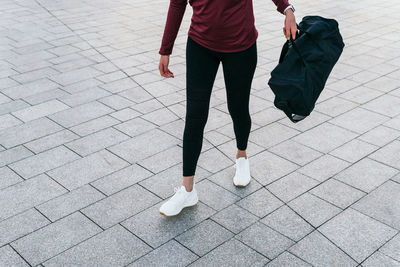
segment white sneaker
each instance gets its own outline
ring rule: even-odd
[[[236,168],[235,177],[234,175],[233,181],[234,185],[238,187],[244,187],[248,185],[251,179],[249,161],[249,159],[244,157],[239,157],[241,158],[236,158],[236,163],[234,167]]]
[[[161,205],[160,209],[160,213],[163,215],[168,216],[173,216],[179,214],[182,210],[183,208],[196,205],[198,201],[198,197],[197,192],[194,184],[193,183],[193,187],[192,191],[188,192],[186,190],[185,186],[182,185],[179,187],[174,188],[175,193],[168,201]]]

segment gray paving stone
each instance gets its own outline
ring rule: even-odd
[[[367,266],[365,267],[374,266],[391,266],[396,267],[400,266],[400,262],[393,259],[377,251],[365,261],[363,262],[362,266]]]
[[[288,139],[294,136],[300,132],[298,131],[278,123],[272,123],[271,125],[265,126],[253,131],[250,136],[249,140],[263,147],[268,148]]]
[[[310,189],[310,193],[315,195],[343,209],[347,208],[349,206],[365,195],[365,193],[332,178],[319,185],[311,190]]]
[[[290,207],[304,219],[314,227],[318,227],[336,215],[341,212],[341,209],[309,193],[306,193],[293,200],[288,203],[289,207]]]
[[[72,132],[66,129],[65,129],[50,135],[37,139],[23,145],[26,147],[30,150],[37,154],[42,152],[69,142],[79,138],[79,136]]]
[[[59,219],[91,204],[105,197],[104,195],[89,185],[85,185],[79,188],[78,188],[58,197],[48,201],[38,206],[37,205],[37,209],[49,219],[54,222]]]
[[[66,192],[66,190],[47,176],[43,174],[22,182],[18,183],[14,185],[1,190],[0,199],[0,221],[8,218],[23,211],[33,207],[42,203],[48,200],[58,196]]]
[[[121,224],[134,234],[151,246],[155,248],[193,227],[197,225],[204,220],[210,217],[210,216],[216,212],[199,201],[197,205],[183,209],[179,215],[170,217],[165,217],[159,213],[159,208],[163,203],[159,203],[129,218],[123,222]]]
[[[199,197],[199,199],[205,204],[216,210],[220,210],[234,203],[240,199],[240,197],[206,179],[196,183],[197,190]]]
[[[6,166],[0,168],[0,190],[7,187],[11,186],[19,182],[20,182],[24,180],[14,172],[11,169]]]
[[[371,89],[365,86],[359,86],[355,88],[354,88],[339,95],[339,96],[351,101],[355,102],[359,104],[363,104],[383,94],[383,93],[373,89]],[[358,83],[353,82],[356,84]]]
[[[314,266],[357,266],[356,262],[317,231],[314,231],[309,235],[304,238],[289,249],[289,252],[309,263]]]
[[[370,192],[371,191],[388,180],[395,175],[398,171],[395,169],[388,166],[375,161],[368,158],[365,158],[351,166],[342,172],[334,176],[334,178],[352,186],[366,192]]]
[[[351,164],[347,162],[327,154],[298,169],[297,171],[310,177],[321,182],[326,180],[336,174],[340,172]]]
[[[164,244],[131,264],[128,266],[172,266],[170,267],[186,266],[195,260],[199,258],[199,257],[184,247],[174,240],[170,240],[168,243]]]
[[[10,246],[5,246],[0,248],[0,265],[1,267],[20,266],[29,266]]]
[[[381,148],[370,156],[372,158],[378,161],[386,164],[395,168],[400,169],[400,141],[396,140],[392,142]]]
[[[236,234],[240,232],[252,224],[257,221],[257,217],[246,210],[242,208],[235,204],[232,205],[220,211],[212,216],[211,218],[215,221],[231,231]]]
[[[23,100],[31,105],[36,105],[44,102],[49,101],[63,97],[69,95],[66,91],[62,90],[57,88],[58,89],[52,89],[36,94],[28,96],[23,98]]]
[[[316,127],[293,138],[294,141],[298,142],[314,149],[321,152],[327,153],[349,141],[358,136],[354,133],[346,130],[342,128],[336,126],[329,123],[324,123]]]
[[[127,107],[133,106],[135,103],[127,99],[116,94],[102,98],[98,101],[116,110],[120,110]]]
[[[113,146],[108,149],[115,154],[123,158],[131,163],[141,160],[175,145],[178,143],[177,139],[165,133],[158,129],[153,129],[133,139],[130,139],[119,144]],[[147,144],[153,144],[150,146]]]
[[[290,253],[285,251],[272,261],[267,264],[266,266],[271,267],[288,266],[295,267],[299,267],[312,266],[299,258]]]
[[[18,125],[23,123],[20,120],[9,114],[5,114],[0,116],[0,131],[7,128],[12,127]],[[1,98],[1,94],[0,96]]]
[[[139,116],[142,115],[142,114],[133,109],[128,107],[118,111],[115,111],[109,115],[123,122],[130,120]]]
[[[129,165],[129,164],[118,157],[109,152],[105,150],[100,151],[92,154],[83,158],[74,161],[47,172],[50,176],[69,190],[73,190],[74,189],[103,177],[121,169]]]
[[[77,69],[59,74],[52,75],[48,78],[64,86],[68,85],[89,79],[100,75],[102,73],[101,72],[91,67],[85,67],[83,68]]]
[[[78,159],[81,157],[75,153],[64,146],[59,146],[57,147],[43,152],[19,161],[11,164],[8,166],[24,178],[26,179],[56,168],[63,165]]]
[[[188,266],[242,266],[246,265],[253,266],[261,266],[270,261],[257,252],[235,239],[231,239],[193,263]]]
[[[330,154],[337,157],[345,160],[349,162],[354,163],[365,157],[378,149],[380,147],[358,140],[359,139],[354,139],[349,142],[338,148],[330,152]]]
[[[254,156],[249,158],[251,166],[251,173],[254,178],[263,185],[267,185],[292,172],[298,168],[298,165],[290,162],[267,151],[264,151]]]
[[[319,228],[320,232],[328,238],[348,254],[358,262],[360,263],[391,238],[397,233],[397,231],[353,209],[349,208],[344,211],[334,218]]]
[[[129,95],[131,92],[126,90],[131,89],[137,87],[138,87],[138,85],[135,81],[130,78],[125,78],[118,80],[99,86],[112,93],[116,93],[121,92],[121,96],[125,95]],[[136,99],[132,99],[133,102]]]
[[[309,224],[292,210],[288,206],[284,205],[262,219],[261,222],[267,225],[278,232],[290,238],[295,241],[298,241],[313,230],[313,227]]]
[[[2,90],[2,94],[3,93],[7,96],[13,99],[17,99],[22,98],[29,96],[46,91],[50,90],[55,89],[60,85],[46,78],[44,78],[35,81],[12,87]]]
[[[297,172],[294,172],[274,182],[267,186],[267,189],[271,191],[277,197],[285,202],[287,202],[293,199],[314,187],[318,185],[319,182],[302,174]]]
[[[317,103],[315,107],[315,110],[329,116],[337,116],[356,107],[358,105],[353,102],[335,96],[321,103]]]
[[[50,221],[41,214],[35,209],[33,208],[14,216],[0,222],[0,247],[11,242],[42,227],[50,223]]]
[[[11,243],[13,248],[32,265],[36,265],[56,255],[73,246],[98,233],[102,230],[78,211],[54,223],[49,225]]]
[[[44,102],[34,106],[23,109],[13,112],[12,113],[14,116],[25,122],[44,117],[63,110],[69,109],[70,107],[57,100],[49,100],[51,101]]]
[[[323,155],[323,154],[291,140],[289,140],[275,146],[268,150],[276,154],[297,164],[302,166],[316,159]]]
[[[400,230],[400,184],[394,182],[389,180],[370,193],[352,206],[355,209],[377,220],[385,223],[398,230]]]
[[[270,259],[272,259],[276,257],[285,250],[294,244],[294,242],[288,238],[275,231],[266,225],[259,222],[256,223],[247,228],[234,237],[238,239],[257,251]]]
[[[73,266],[82,266],[86,265],[99,266],[124,266],[151,251],[151,248],[138,238],[133,235],[128,231],[119,225],[117,225],[96,235],[47,261],[42,265],[47,266]]]
[[[261,188],[253,193],[245,197],[236,203],[239,206],[249,211],[259,217],[263,217],[268,214],[277,209],[284,204],[282,201],[277,198],[267,190],[265,188]]]
[[[234,236],[234,234],[218,224],[211,220],[208,219],[203,221],[194,227],[186,231],[175,238],[178,242],[182,244],[198,255],[203,256],[215,248]]]
[[[379,146],[383,146],[399,137],[400,135],[400,131],[395,130],[381,125],[375,128],[360,136],[359,139],[366,142]]]
[[[400,261],[400,234],[398,234],[383,246],[379,249],[379,251],[388,256],[398,261]]]
[[[358,133],[364,133],[373,128],[381,124],[382,124],[390,119],[389,115],[384,116],[368,110],[361,108],[356,108],[354,109],[334,118],[334,119],[330,120],[331,123],[352,131]]]
[[[129,166],[111,174],[106,176],[91,183],[93,186],[108,196],[143,180],[152,175],[152,173],[144,168],[136,164],[134,164]]]
[[[62,127],[47,118],[40,118],[35,120],[19,125],[5,129],[0,132],[0,142],[4,147],[9,148],[13,147],[17,145],[25,143],[44,136],[54,133],[63,129]]]
[[[100,117],[81,124],[75,126],[70,128],[70,130],[77,134],[81,136],[85,136],[96,132],[107,128],[118,124],[120,121],[108,115],[107,115]]]
[[[154,173],[158,173],[179,163],[182,162],[182,147],[176,145],[161,152],[140,161],[137,163],[139,164],[148,170]]]
[[[22,145],[18,145],[18,146],[5,150],[0,152],[0,166],[4,166],[9,165],[9,164],[23,159],[28,158],[34,154],[29,150],[23,146]]]
[[[383,95],[363,105],[363,107],[367,109],[392,118],[400,114],[400,98],[388,95]]]
[[[112,94],[105,90],[98,87],[91,87],[91,88],[68,95],[59,98],[59,100],[71,107],[73,107],[87,103],[105,97],[109,96]]]
[[[29,107],[29,104],[21,100],[15,100],[13,101],[9,101],[0,105],[0,115],[2,115],[18,110],[22,109],[26,107]]]
[[[85,156],[93,153],[126,140],[130,137],[113,128],[108,128],[95,133],[73,141],[66,144],[66,146],[81,156]]]
[[[107,114],[112,112],[114,110],[104,105],[95,101],[80,105],[70,109],[58,112],[49,116],[49,118],[60,124],[65,127],[71,127],[90,120]]]
[[[161,199],[138,185],[133,185],[117,193],[95,203],[83,209],[82,212],[103,228],[107,228],[126,219],[127,218],[138,213],[156,203]],[[108,214],[108,216],[104,216],[104,214]]]

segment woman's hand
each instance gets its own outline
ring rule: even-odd
[[[290,33],[291,34],[293,39],[297,38],[296,37],[297,28],[296,21],[293,11],[290,8],[286,10],[285,15],[286,16],[285,21],[285,25],[283,28],[283,32],[287,40],[288,39],[289,41],[290,37]]]
[[[174,78],[174,74],[168,69],[169,61],[169,55],[161,55],[159,66],[159,70],[161,75],[162,76],[166,78]]]

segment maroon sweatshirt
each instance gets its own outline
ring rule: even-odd
[[[193,9],[193,13],[188,34],[191,38],[199,44],[214,51],[223,52],[235,52],[244,50],[250,47],[256,40],[258,36],[258,32],[255,27],[252,0],[174,0],[170,0],[169,8],[161,46],[159,53],[161,55],[170,55],[182,21],[188,1]],[[284,9],[289,5],[288,0],[272,0],[277,7],[278,11],[283,14]]]

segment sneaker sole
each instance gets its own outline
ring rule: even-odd
[[[187,207],[191,207],[197,205],[198,201],[197,199],[196,203],[184,206],[178,213],[174,214],[168,215],[160,211],[160,214],[166,216],[166,217],[175,216],[179,214],[180,214],[180,213],[183,209]]]

